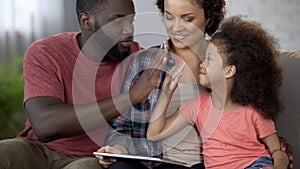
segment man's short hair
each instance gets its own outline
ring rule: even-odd
[[[86,13],[96,15],[94,14],[99,14],[105,7],[106,3],[107,5],[108,0],[77,0],[76,5],[76,10],[78,18],[79,19],[81,13]]]

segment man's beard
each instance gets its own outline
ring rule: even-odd
[[[106,57],[109,57],[112,61],[116,61],[120,62],[124,60],[125,58],[129,56],[130,52],[130,51],[129,47],[128,50],[126,52],[122,52],[122,54],[118,49],[118,43],[115,45],[107,52]]]
[[[97,31],[96,32],[95,36],[96,40],[98,43],[99,47],[103,49],[106,53],[104,60],[109,60],[121,62],[122,61],[130,54],[130,48],[125,52],[120,52],[118,47],[119,43],[118,41],[115,41],[105,34],[98,25],[97,23],[95,26]]]

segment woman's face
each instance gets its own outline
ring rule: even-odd
[[[165,4],[164,21],[167,33],[173,43],[175,48],[185,48],[192,47],[199,42],[199,38],[203,38],[203,33],[205,29],[207,22],[205,18],[204,9],[197,4],[190,0],[165,0],[164,2]]]

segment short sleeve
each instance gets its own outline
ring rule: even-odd
[[[180,106],[179,110],[188,122],[193,125],[196,122],[200,106],[200,95],[198,95],[198,96],[188,101],[181,106]]]
[[[52,96],[58,98],[63,101],[64,99],[64,90],[60,74],[58,69],[57,71],[57,66],[55,60],[51,57],[51,53],[47,47],[35,44],[33,44],[27,51],[24,58],[24,66],[23,64],[24,72],[24,78],[25,82],[24,91],[24,102],[31,98],[41,96]]]
[[[272,119],[267,119],[257,113],[255,122],[256,126],[257,134],[257,138],[261,139],[264,138],[269,135],[276,133],[275,125]]]

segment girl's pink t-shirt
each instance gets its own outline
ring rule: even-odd
[[[259,139],[263,138],[276,132],[274,123],[272,120],[263,118],[252,106],[246,106],[239,110],[230,112],[223,112],[213,107],[211,100],[211,94],[205,93],[206,94],[201,94],[197,97],[187,102],[180,107],[180,111],[189,123],[195,124],[203,140],[203,150],[205,166],[207,168],[219,169],[220,168],[244,168],[248,166],[258,159],[261,156],[270,156],[264,145],[259,142]]]
[[[35,97],[48,96],[56,97],[66,104],[81,104],[95,102],[112,96],[113,90],[119,91],[118,89],[121,85],[121,81],[113,81],[112,79],[120,75],[115,70],[119,67],[119,62],[105,62],[97,63],[90,60],[82,54],[77,44],[76,39],[78,33],[72,32],[57,35],[43,39],[32,44],[26,52],[24,59],[24,76],[25,80],[24,95],[24,103],[28,100]],[[92,131],[75,136],[67,138],[60,139],[42,144],[55,151],[71,156],[79,157],[86,156],[93,156],[93,152],[103,145],[108,131],[108,127],[104,127],[98,130]],[[18,136],[39,142],[40,141],[34,132],[28,119],[25,128]],[[137,42],[132,44],[131,51],[132,53],[141,49]],[[61,116],[63,116],[65,112],[61,112]],[[82,124],[84,129],[84,124]]]

